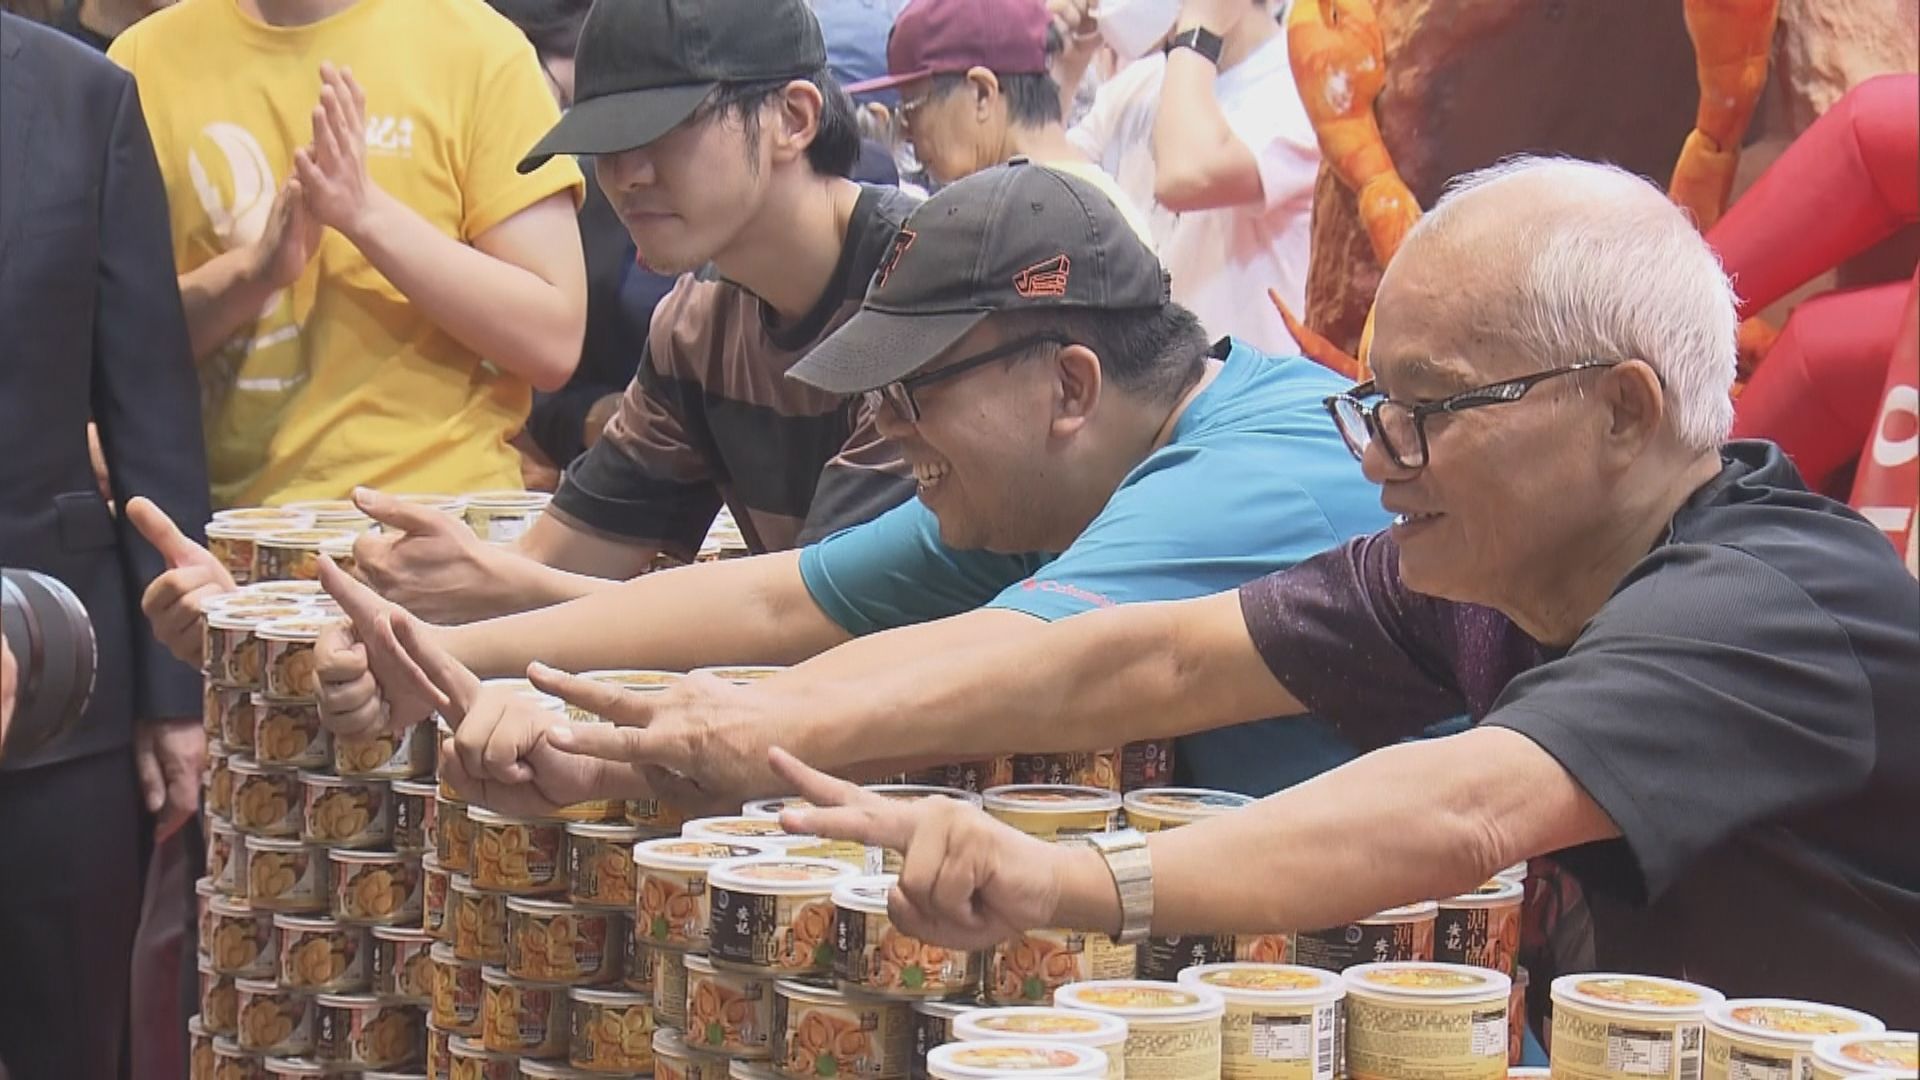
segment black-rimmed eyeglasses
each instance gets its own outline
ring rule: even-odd
[[[1005,359],[1044,343],[1064,346],[1071,343],[1061,335],[1049,333],[1024,337],[927,373],[905,377],[864,393],[869,409],[878,411],[884,404],[891,408],[897,418],[908,423],[918,423],[922,416],[912,391],[958,376],[997,360]]]
[[[1359,384],[1347,392],[1324,399],[1324,403],[1352,454],[1361,459],[1376,437],[1381,443],[1391,461],[1401,469],[1421,469],[1428,463],[1428,444],[1425,426],[1427,418],[1437,414],[1453,413],[1519,401],[1536,385],[1558,377],[1616,366],[1619,360],[1585,362],[1469,389],[1435,402],[1412,404],[1396,401],[1380,394],[1373,379]]]

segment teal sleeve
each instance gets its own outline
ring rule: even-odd
[[[916,497],[873,520],[832,535],[801,550],[800,568],[803,580],[813,600],[837,625],[857,636],[960,614],[980,607],[1012,583],[1036,571],[1046,559],[1036,555],[1013,556],[951,549],[940,541],[937,520]]]
[[[1230,590],[1318,553],[1359,532],[1378,528],[1386,521],[1371,487],[1343,447],[1300,448],[1287,465],[1274,461],[1269,438],[1257,432],[1216,437],[1204,445],[1164,447],[1133,473],[1101,514],[1062,556],[1002,592],[987,605],[1051,620],[1119,604],[1187,599]]]

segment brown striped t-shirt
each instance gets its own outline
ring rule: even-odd
[[[864,187],[858,198],[830,287],[803,319],[778,327],[771,308],[733,282],[688,276],[661,302],[654,314],[641,367],[600,441],[571,465],[549,511],[573,526],[600,536],[657,548],[676,559],[691,559],[724,500],[754,553],[790,549],[876,516],[912,495],[913,483],[894,446],[878,436],[862,398],[831,394],[786,377],[788,368],[857,312],[876,266],[916,200],[894,188]]]

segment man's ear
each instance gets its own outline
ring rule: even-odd
[[[1054,412],[1051,432],[1058,437],[1072,435],[1089,423],[1097,408],[1104,385],[1104,373],[1100,359],[1089,347],[1073,343],[1058,350],[1053,361],[1054,391]]]
[[[968,87],[976,112],[977,118],[984,120],[989,113],[995,100],[1001,96],[1002,89],[994,72],[984,66],[975,66],[966,73]]]
[[[1602,373],[1596,390],[1608,411],[1606,426],[1602,432],[1604,454],[1624,466],[1640,456],[1664,428],[1666,407],[1664,388],[1656,371],[1642,359],[1628,359]]]
[[[778,99],[777,119],[772,142],[772,157],[777,163],[801,158],[818,135],[824,107],[824,98],[819,88],[806,80],[790,81]]]

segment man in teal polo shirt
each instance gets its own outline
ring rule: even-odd
[[[1002,747],[942,727],[937,717],[904,717],[878,731],[833,730],[810,723],[838,694],[859,694],[861,675],[936,651],[952,652],[1035,632],[1049,621],[1116,604],[1192,597],[1239,585],[1385,524],[1385,515],[1321,406],[1343,383],[1304,358],[1270,358],[1231,340],[1210,347],[1195,317],[1172,301],[1161,265],[1100,191],[1069,175],[1019,161],[955,183],[912,214],[882,261],[861,312],[787,374],[835,393],[873,393],[878,427],[915,469],[918,497],[881,517],[798,551],[692,567],[619,584],[567,605],[464,627],[425,628],[334,573],[327,581],[356,621],[355,640],[339,634],[320,648],[328,723],[340,732],[415,720],[432,707],[460,721],[445,773],[483,801],[513,812],[536,812],[585,797],[660,795],[702,809],[774,792],[763,747],[773,739],[839,771],[874,772],[971,756],[1111,747],[1098,730],[1018,732]],[[1181,741],[1176,755],[1184,781],[1260,794],[1329,768],[1352,753],[1316,721],[1294,719]],[[572,670],[778,662],[799,666],[750,688],[695,678],[664,694],[607,696],[603,686],[536,668],[535,683],[632,726],[588,728],[560,724],[521,695],[477,688],[476,675],[520,675],[534,659]]]

